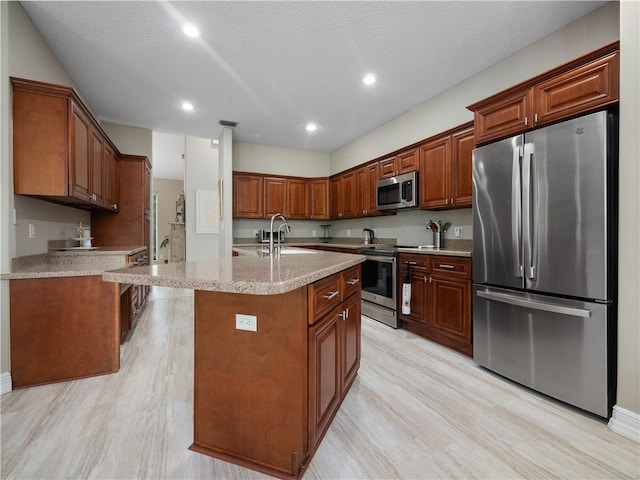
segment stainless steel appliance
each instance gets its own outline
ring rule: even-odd
[[[269,229],[261,229],[257,231],[256,237],[257,237],[259,243],[269,243],[270,236],[271,234]],[[274,232],[274,241],[284,242],[285,238],[285,234],[284,230],[278,230]]]
[[[372,244],[376,242],[375,234],[374,230],[368,228],[364,228],[362,234],[362,243],[365,245]]]
[[[397,176],[380,180],[376,184],[376,206],[378,210],[395,210],[405,208],[418,207],[418,180],[417,171]]]
[[[400,327],[397,311],[396,295],[397,279],[397,254],[395,248],[390,245],[377,244],[359,249],[359,253],[364,254],[367,258],[362,264],[361,310],[362,314],[395,328]]]
[[[473,270],[474,284],[473,311],[474,359],[478,364],[543,393],[603,417],[609,417],[614,400],[616,355],[615,340],[617,189],[616,118],[606,112],[598,112],[477,148],[473,153]]]

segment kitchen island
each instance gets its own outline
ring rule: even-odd
[[[239,257],[117,270],[103,273],[103,279],[112,282],[187,288],[195,290],[194,387],[194,441],[191,450],[228,461],[281,478],[300,478],[355,378],[360,364],[360,265],[365,256],[287,248],[280,256],[269,257],[261,247],[239,251]]]

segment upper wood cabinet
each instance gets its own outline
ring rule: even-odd
[[[436,209],[470,207],[472,199],[472,152],[474,145],[474,132],[472,123],[468,123],[429,140],[419,148],[420,156],[419,182],[420,196],[420,209]]]
[[[410,148],[391,157],[379,161],[379,178],[387,178],[418,170],[418,148]]]
[[[129,155],[119,155],[118,164],[118,174],[115,180],[121,193],[120,201],[118,205],[119,211],[117,215],[103,209],[96,209],[92,211],[91,219],[92,233],[95,245],[106,246],[129,245],[150,247],[150,225],[151,217],[149,208],[151,195],[151,165],[147,156]]]
[[[117,203],[117,191],[106,190],[105,179],[105,148],[112,152],[117,150],[90,112],[72,88],[15,78],[11,78],[13,90],[13,152],[14,194],[37,196],[55,202],[85,208],[104,207],[114,211],[112,205]],[[112,202],[104,201],[107,195]]]
[[[375,162],[364,165],[355,171],[356,197],[356,214],[358,217],[378,215],[376,205],[376,183],[379,178],[379,162]]]
[[[258,174],[237,174],[233,172],[233,218],[259,219],[264,217],[263,198],[263,176]]]
[[[105,207],[114,211],[118,211],[119,207],[119,192],[118,169],[118,162],[116,154],[113,148],[107,143],[104,146],[104,153],[103,160],[104,164],[103,173],[104,197],[104,205]]]
[[[354,218],[358,216],[357,207],[356,172],[352,170],[341,174],[336,175],[330,178],[330,213],[332,219]]]
[[[475,143],[480,144],[519,133],[537,127],[600,108],[619,101],[619,42],[615,42],[588,54],[467,107],[474,112],[475,126]]]
[[[329,178],[319,178],[317,179],[313,179],[308,181],[310,199],[309,204],[310,211],[309,218],[312,220],[322,220],[329,219]]]
[[[274,176],[255,173],[233,172],[233,179],[234,184],[233,193],[233,218],[259,219],[268,218],[277,213],[282,213],[289,219],[299,219],[303,220],[314,219],[329,219],[329,183],[327,178],[310,179],[299,177]]]

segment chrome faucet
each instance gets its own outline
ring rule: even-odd
[[[270,225],[269,248],[269,253],[270,257],[273,257],[275,252],[274,239],[274,222],[279,216],[283,222],[277,230],[278,234],[278,250],[280,246],[280,237],[279,233],[282,226],[284,226],[287,233],[292,232],[286,218],[283,214],[279,213],[275,213],[271,218]]]

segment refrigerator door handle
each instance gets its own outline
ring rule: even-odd
[[[532,206],[532,196],[533,190],[531,169],[532,171],[532,157],[534,153],[534,147],[532,143],[525,143],[522,166],[522,193],[522,208],[524,264],[525,274],[528,279],[534,279],[536,275],[533,251],[533,229]]]
[[[561,314],[588,318],[592,316],[592,311],[584,309],[570,307],[532,300],[512,295],[487,291],[477,290],[477,296],[485,299],[522,307],[551,312]]]
[[[522,240],[522,196],[521,186],[522,188],[520,163],[522,154],[522,146],[513,146],[512,171],[512,188],[511,209],[512,217],[511,221],[512,241],[514,276],[519,278],[523,276],[523,268],[521,242]]]

